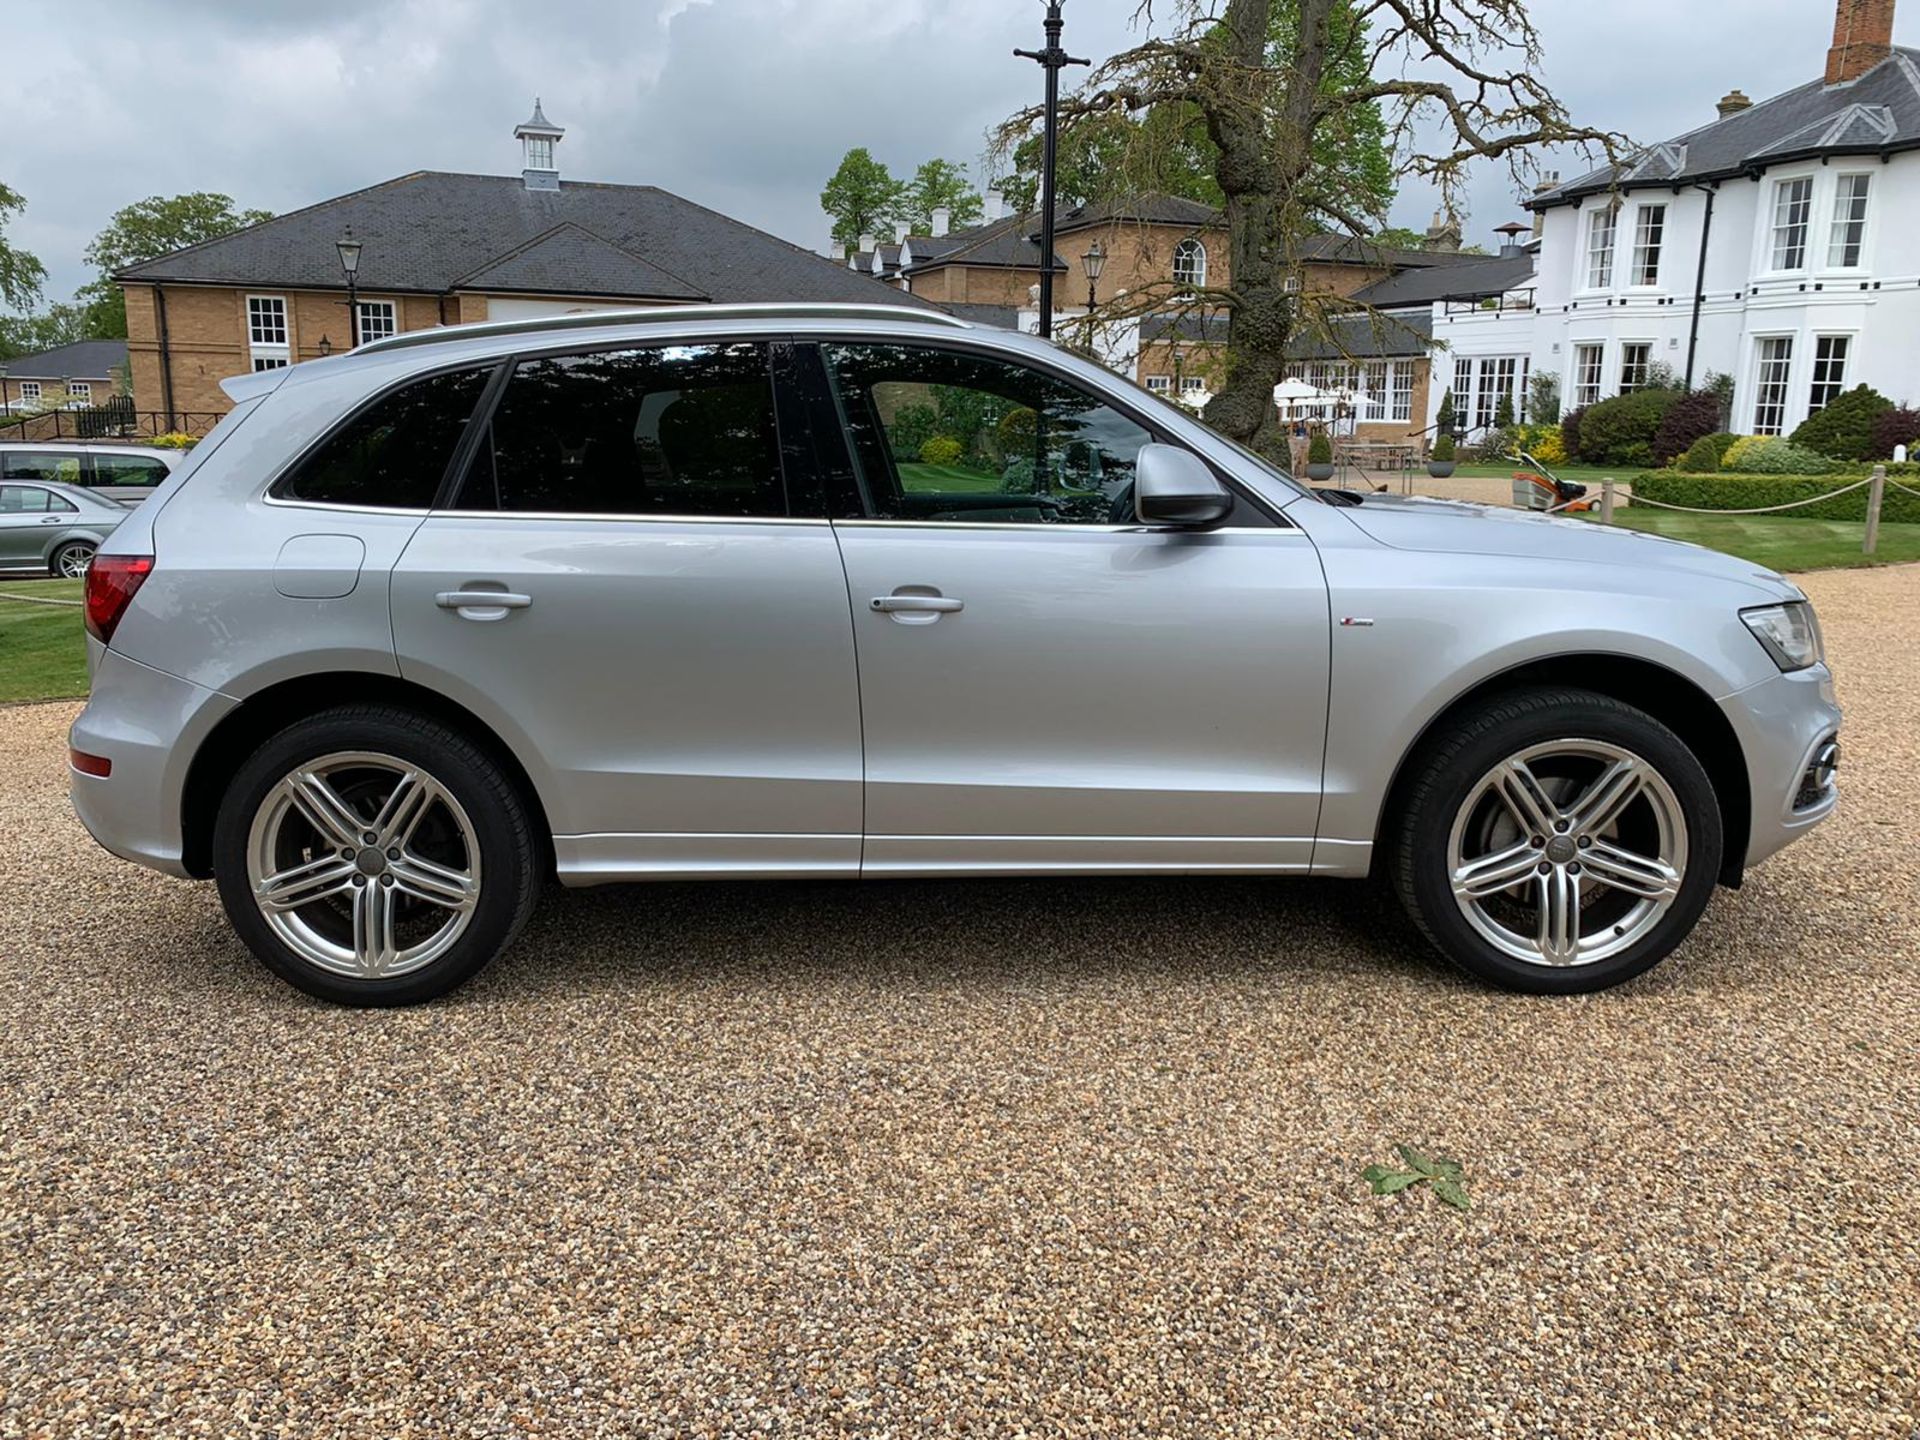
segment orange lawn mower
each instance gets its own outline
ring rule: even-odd
[[[1561,480],[1544,464],[1525,451],[1518,451],[1511,458],[1526,468],[1515,472],[1513,476],[1513,502],[1517,507],[1535,510],[1555,510],[1559,513],[1574,513],[1592,510],[1597,502],[1588,498],[1588,487],[1574,482]]]

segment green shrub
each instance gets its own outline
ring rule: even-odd
[[[1876,424],[1881,416],[1895,408],[1890,400],[1863,384],[1841,394],[1824,407],[1812,414],[1795,429],[1790,438],[1794,445],[1837,460],[1856,461],[1867,458],[1872,448]]]
[[[174,431],[158,435],[149,442],[153,447],[172,449],[189,450],[199,443],[199,437],[183,432]]]
[[[1732,436],[1706,435],[1693,442],[1676,463],[1676,468],[1684,472],[1698,475],[1718,473],[1725,447],[1721,442],[1724,438],[1730,444]]]
[[[1437,428],[1440,433],[1449,434],[1453,431],[1456,419],[1456,410],[1451,388],[1444,390],[1436,416]]]
[[[1646,465],[1654,463],[1653,442],[1663,420],[1680,398],[1679,392],[1665,389],[1642,389],[1604,400],[1587,408],[1580,422],[1579,444],[1581,458],[1588,463],[1608,465]]]
[[[922,445],[939,432],[939,413],[932,405],[921,403],[902,405],[894,416],[888,430],[896,458],[911,459],[918,457]]]
[[[1502,393],[1497,403],[1494,421],[1496,427],[1503,430],[1511,429],[1516,423],[1514,408],[1511,395]]]
[[[1309,464],[1331,464],[1333,460],[1333,451],[1330,439],[1324,431],[1317,431],[1310,437],[1307,455]]]
[[[1735,440],[1722,457],[1720,470],[1727,472],[1753,474],[1820,475],[1830,472],[1834,465],[1826,457],[1798,447],[1779,436],[1743,436]]]
[[[957,465],[965,454],[965,448],[959,441],[945,435],[936,435],[926,440],[920,447],[919,460],[924,464],[947,467]]]
[[[1443,431],[1432,445],[1431,458],[1434,462],[1444,463],[1454,462],[1456,454],[1456,446],[1452,434]]]
[[[1647,500],[1712,510],[1741,510],[1772,506],[1817,497],[1852,481],[1848,476],[1809,478],[1784,475],[1692,475],[1670,470],[1641,474],[1632,481],[1633,495]],[[1869,491],[1864,486],[1841,496],[1781,513],[1788,517],[1829,520],[1864,521]],[[1920,523],[1920,499],[1889,486],[1883,498],[1882,520],[1889,523]]]
[[[1557,426],[1560,418],[1560,402],[1558,378],[1550,373],[1537,371],[1530,378],[1528,388],[1527,419],[1536,424],[1546,426]]]

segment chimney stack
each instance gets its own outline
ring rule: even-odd
[[[1717,111],[1720,119],[1724,119],[1753,107],[1753,102],[1742,90],[1735,88],[1717,102]]]
[[[858,238],[858,252],[871,253],[876,247],[876,236],[871,232],[863,232]]]
[[[949,207],[940,206],[932,208],[931,215],[931,234],[935,237],[943,237],[949,233],[951,218],[951,211]]]
[[[1560,185],[1560,175],[1558,171],[1543,173],[1533,188],[1533,196],[1537,198],[1550,192]],[[1545,211],[1536,208],[1533,212],[1532,231],[1533,237],[1537,239],[1543,235]]]
[[[1441,210],[1436,210],[1432,223],[1425,233],[1425,248],[1434,251],[1451,253],[1460,251],[1463,237],[1462,230],[1457,218]]]
[[[1891,55],[1895,0],[1838,0],[1833,43],[1828,55],[1824,82],[1830,86],[1852,81]]]

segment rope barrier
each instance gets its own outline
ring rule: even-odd
[[[0,591],[0,599],[23,603],[63,607],[84,608],[85,601],[59,599],[50,597],[41,597],[18,595],[10,595]]]
[[[1920,499],[1920,491],[1888,477],[1884,483]]]
[[[1826,494],[1773,506],[1742,509],[1726,509],[1686,506],[1653,500],[1637,494],[1628,495],[1631,507],[1650,506],[1661,509],[1691,513],[1719,515],[1753,515],[1774,513],[1805,507],[1847,494],[1871,484],[1872,476],[1850,485]]]

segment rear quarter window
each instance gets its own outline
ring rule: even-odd
[[[371,508],[429,508],[495,366],[427,376],[408,383],[372,402],[329,435],[271,490],[278,499]]]

